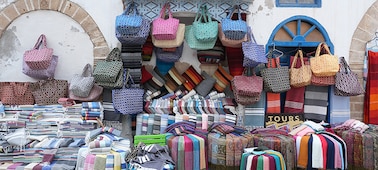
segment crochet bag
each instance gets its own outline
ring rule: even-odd
[[[13,105],[30,105],[34,104],[34,98],[29,85],[31,84],[28,82],[0,82],[0,99],[2,104]]]
[[[152,35],[155,39],[160,40],[171,40],[176,39],[176,35],[178,28],[179,24],[179,20],[175,18],[172,17],[172,13],[170,8],[170,4],[169,3],[165,3],[165,4],[161,10],[160,13],[159,17],[153,20],[152,25]],[[168,19],[164,19],[165,13],[167,9],[168,11],[168,15],[169,15]]]
[[[25,62],[30,68],[35,70],[44,69],[48,68],[51,62],[53,53],[53,49],[51,48],[47,48],[46,37],[44,34],[41,34],[39,38],[33,48],[34,49],[28,50],[24,53],[23,59]]]
[[[221,21],[222,27],[222,31],[228,39],[235,40],[240,40],[244,38],[247,33],[247,23],[244,21],[242,19],[239,8],[233,8],[231,13],[230,11],[226,18],[223,18]],[[236,11],[238,14],[238,19],[236,20],[232,20],[231,18],[232,16]]]
[[[231,84],[235,98],[236,102],[245,105],[249,105],[259,101],[263,87],[263,81],[262,77],[257,76],[253,74],[252,76],[242,75],[234,76],[232,80],[231,79]]]
[[[256,67],[258,64],[263,63],[267,63],[267,59],[265,56],[265,54],[264,45],[259,45],[257,44],[252,31],[250,26],[249,28],[248,26],[248,33],[249,41],[243,42],[242,43],[242,48],[244,56],[243,59],[243,67]]]
[[[291,87],[290,88],[289,70],[288,66],[280,66],[279,61],[277,58],[276,63],[277,67],[275,68],[270,67],[261,70],[261,74],[263,78],[264,86],[264,91],[268,92],[279,93],[288,91]],[[272,59],[273,58],[268,58],[268,64],[271,65]]]
[[[216,40],[217,39],[218,31],[218,22],[212,20],[210,15],[209,15],[207,6],[205,5],[201,5],[201,6],[197,13],[194,21],[192,24],[193,33],[195,37],[198,41],[206,41],[204,42],[210,41],[212,42]]]
[[[164,49],[156,47],[154,47],[154,51],[157,58],[165,62],[175,62],[179,60],[181,58],[183,50],[183,44],[180,46],[172,49],[175,49],[172,51],[168,51]]]
[[[340,70],[336,75],[335,89],[334,94],[340,96],[356,96],[365,93],[365,92],[358,80],[358,75],[351,70],[344,57],[340,57]]]
[[[218,26],[219,32],[218,30],[218,35],[219,39],[221,42],[223,46],[227,47],[238,48],[242,47],[242,43],[246,41],[248,41],[248,37],[246,33],[245,35],[242,39],[238,40],[234,40],[227,38],[222,30],[222,24],[219,23]]]
[[[123,88],[121,89],[113,89],[112,92],[112,99],[114,108],[123,114],[137,114],[143,112],[143,100],[144,90],[140,88],[135,87],[131,87],[131,86],[135,86],[134,82],[128,70],[124,70],[124,77],[123,75],[124,81]],[[129,85],[129,87],[126,86]]]
[[[128,6],[124,12],[116,17],[115,26],[116,24],[116,29],[119,33],[124,34],[133,34],[137,33],[140,29],[142,24],[142,17],[139,13],[137,7],[137,5],[133,0]],[[130,13],[133,12],[132,14]]]
[[[125,34],[121,33],[117,30],[116,29],[115,34],[117,38],[121,43],[122,44],[128,46],[141,46],[145,44],[150,33],[150,29],[151,21],[147,19],[143,19],[140,28],[139,28],[137,33],[131,34]]]
[[[94,78],[92,75],[92,67],[88,62],[83,69],[81,74],[77,74],[73,75],[73,76],[70,83],[69,89],[72,94],[79,97],[88,97],[93,86],[95,82],[94,83]]]
[[[102,82],[115,83],[119,74],[123,67],[123,63],[121,60],[120,54],[120,50],[118,48],[114,48],[108,55],[105,61],[98,61],[94,70],[93,75],[95,79],[96,82]]]
[[[67,98],[68,88],[68,82],[69,81],[65,80],[47,79],[49,80],[40,80],[31,84],[31,90],[35,100],[35,103],[39,105],[43,105],[58,104],[59,97],[60,98]]]
[[[302,50],[298,50],[294,57],[291,67],[289,71],[290,75],[290,85],[297,88],[306,86],[311,84],[311,77],[312,73],[311,70],[310,65],[305,65],[304,63],[303,54]],[[302,65],[298,68],[295,68],[297,62],[298,56],[299,53],[301,64]]]
[[[311,69],[314,75],[317,76],[323,77],[326,76],[334,76],[339,70],[339,60],[337,56],[331,54],[330,49],[329,51],[328,45],[324,43],[320,43],[317,48],[315,56],[316,57],[310,58],[310,63]],[[320,52],[323,47],[327,52],[328,53],[324,54],[320,55]]]
[[[59,57],[55,55],[53,55],[50,65],[45,69],[35,70],[30,68],[24,60],[23,63],[23,68],[22,70],[23,74],[24,74],[30,77],[37,79],[43,79],[54,78],[56,67],[58,63],[58,59]]]

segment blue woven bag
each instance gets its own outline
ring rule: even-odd
[[[239,8],[232,8],[226,18],[223,18],[221,21],[222,27],[222,31],[227,38],[233,40],[240,40],[244,38],[247,32],[247,23],[243,20],[242,19]],[[238,12],[238,19],[236,20],[232,20],[232,15],[236,12]],[[232,9],[232,13],[231,11]]]
[[[178,61],[181,57],[182,56],[183,48],[184,44],[183,44],[178,47],[176,47],[174,51],[166,51],[162,48],[156,47],[154,47],[154,51],[157,58],[165,62],[174,62]]]
[[[244,55],[243,62],[243,67],[255,67],[259,64],[268,62],[267,58],[265,55],[264,45],[259,45],[257,44],[250,27],[248,27],[248,31],[249,41],[243,42],[242,43],[242,50]]]
[[[142,24],[140,28],[137,33],[133,34],[124,34],[120,33],[116,28],[115,34],[117,38],[121,43],[121,44],[129,46],[141,46],[145,44],[148,37],[150,33],[150,29],[151,21],[147,19],[143,18],[142,20]]]
[[[126,9],[122,14],[117,16],[115,22],[116,30],[122,34],[134,34],[138,32],[142,24],[142,17],[139,13],[137,9],[137,3],[136,5],[133,1],[132,3],[130,3]]]

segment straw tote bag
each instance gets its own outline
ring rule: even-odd
[[[310,65],[305,65],[304,63],[303,54],[302,50],[298,50],[294,57],[291,67],[289,71],[290,75],[290,85],[297,88],[299,87],[303,87],[311,84],[311,77],[312,73],[311,70]],[[298,57],[298,54],[300,57],[301,65],[299,68],[295,68]]]
[[[316,57],[310,58],[310,63],[311,69],[314,75],[317,76],[323,77],[326,76],[335,76],[336,74],[339,70],[339,61],[338,57],[332,54],[331,53],[327,44],[323,43],[320,43],[317,48],[315,56]],[[323,47],[327,52],[327,53],[320,55],[320,52]]]

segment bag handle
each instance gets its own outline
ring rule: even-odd
[[[126,9],[123,13],[123,15],[127,15],[130,14],[130,11],[133,10],[133,14],[134,16],[139,15],[139,12],[137,8],[137,4],[133,1],[130,3],[129,3],[128,7]]]
[[[233,14],[237,11],[238,13],[238,20],[242,20],[239,6],[235,6],[226,10],[230,11],[231,12],[227,15],[227,19],[230,19],[231,20]],[[232,9],[232,13],[231,11]]]
[[[305,66],[304,63],[303,54],[302,50],[298,50],[294,57],[294,58],[291,65],[291,69],[293,69],[296,65],[297,60],[298,56],[298,54],[299,54],[302,66],[301,64],[301,67]]]
[[[280,68],[279,58],[273,58],[272,56],[268,55],[268,68],[273,68],[272,62],[276,62],[276,67],[274,68]],[[273,60],[275,61],[272,61]]]
[[[320,55],[321,49],[324,48],[326,50],[327,54],[331,54],[331,53],[327,44],[323,42],[321,42],[318,46],[316,50],[315,57],[321,56]]]
[[[204,23],[210,22],[211,20],[211,18],[209,14],[208,15],[208,10],[207,5],[203,4],[199,7],[201,8],[198,10],[194,21],[201,22],[203,18]]]
[[[114,47],[116,48],[113,48],[111,52],[110,52],[106,58],[106,61],[121,61],[121,56],[120,58],[121,52],[119,49],[120,48]]]
[[[255,38],[253,34],[252,29],[249,25],[248,27],[248,33],[246,33],[250,36],[248,38],[250,39],[248,40],[254,44],[257,44]]]
[[[42,48],[47,48],[46,37],[44,34],[41,34],[33,48],[34,49],[39,49],[42,44]]]
[[[351,72],[350,66],[349,66],[344,57],[340,57],[340,72],[342,70],[346,71],[344,72],[347,73]]]
[[[160,12],[160,16],[159,17],[163,19],[165,19],[165,15],[167,9],[168,10],[169,18],[172,18],[172,13],[170,7],[170,3],[168,2],[166,3],[165,3]]]
[[[88,62],[83,69],[81,76],[84,77],[92,77],[93,72],[92,67]]]

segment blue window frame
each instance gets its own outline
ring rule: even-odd
[[[276,0],[276,6],[279,7],[301,7],[316,8],[320,8],[321,6],[321,0]]]

